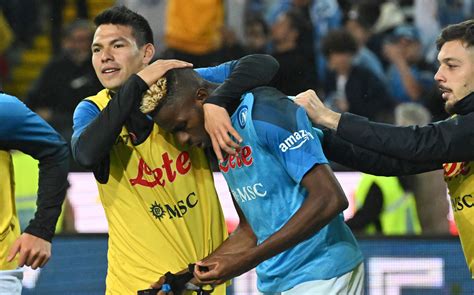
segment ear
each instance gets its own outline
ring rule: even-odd
[[[195,100],[201,103],[201,104],[209,97],[209,93],[208,89],[202,87],[197,89],[195,97],[197,99]]]
[[[153,44],[149,43],[148,43],[144,45],[143,59],[143,63],[147,65],[150,63],[155,54],[155,48]]]

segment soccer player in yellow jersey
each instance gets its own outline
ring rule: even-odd
[[[100,196],[109,225],[108,270],[106,282],[107,294],[135,294],[140,289],[145,289],[168,271],[177,272],[211,253],[225,239],[227,234],[223,216],[213,184],[212,176],[205,153],[200,147],[180,146],[173,135],[165,131],[140,112],[139,104],[143,95],[167,71],[172,68],[192,66],[186,62],[174,60],[159,60],[149,65],[155,53],[151,28],[143,17],[122,6],[107,9],[95,18],[96,29],[92,45],[92,60],[95,71],[105,89],[94,96],[84,99],[75,109],[72,142],[73,156],[79,164],[93,171],[98,184]],[[222,146],[225,151],[232,152],[228,132],[235,134],[235,130],[225,127],[230,125],[229,121],[222,122],[218,120],[220,114],[226,112],[224,108],[246,90],[269,82],[278,68],[276,61],[267,55],[254,55],[215,67],[197,70],[204,77],[219,82],[226,80],[211,102],[219,105],[205,104],[212,109],[214,122],[221,128],[210,133],[215,140],[215,147]],[[225,294],[225,286],[217,286],[215,294]],[[249,76],[250,66],[254,69]]]
[[[328,158],[345,165],[353,167],[368,173],[382,175],[396,175],[411,174],[444,168],[454,215],[465,257],[471,274],[474,277],[474,153],[474,18],[460,23],[451,25],[443,29],[437,41],[439,68],[434,77],[438,84],[445,104],[445,109],[452,117],[446,120],[422,126],[399,127],[371,122],[364,118],[348,113],[339,114],[330,110],[324,106],[314,92],[307,92],[295,101],[304,106],[313,121],[329,128],[325,133],[324,149]]]
[[[42,119],[28,108],[18,98],[0,92],[0,294],[21,295],[23,272],[22,266],[30,266],[34,269],[45,266],[51,255],[51,243],[57,222],[66,193],[69,155],[66,143],[56,131]],[[14,190],[14,168],[10,150],[18,150],[30,155],[39,161],[39,174],[37,207],[35,215],[23,232],[20,234],[20,225],[16,210]]]

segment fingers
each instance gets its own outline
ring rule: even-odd
[[[136,74],[139,76],[146,82],[148,86],[150,86],[166,74],[167,71],[175,68],[179,68],[192,67],[192,64],[181,60],[170,59],[168,60],[158,60],[149,65]]]
[[[176,68],[181,68],[192,67],[193,65],[191,63],[179,60],[172,59],[170,60],[158,60],[154,63],[158,63],[160,67],[161,66],[162,66],[164,71],[162,75],[163,75],[169,70]]]
[[[21,240],[19,239],[17,239],[14,243],[10,249],[7,259],[7,262],[11,262],[19,251],[20,251],[21,247]]]
[[[51,255],[51,244],[47,241],[43,240],[40,238],[24,233],[15,242],[9,252],[8,261],[12,261],[17,254],[19,254],[18,259],[18,266],[21,267],[25,266],[29,266],[35,269],[39,267],[42,267],[48,262]]]
[[[19,267],[23,267],[26,263],[27,257],[28,259],[29,250],[24,250],[26,249],[22,248],[19,253],[18,264]]]
[[[232,126],[229,121],[229,124],[221,125],[217,130],[214,135],[219,146],[221,150],[222,150],[228,154],[232,155],[236,155],[236,151],[240,146],[241,141],[242,143],[242,139],[239,134]],[[232,135],[235,139],[235,142],[231,137]]]
[[[50,257],[50,253],[44,250],[31,249],[28,249],[20,251],[20,256],[18,261],[18,265],[21,267],[27,265],[25,266],[29,266],[33,269],[37,269],[39,267],[44,267],[45,264],[49,261]]]
[[[216,280],[219,276],[218,269],[218,263],[212,263],[198,262],[197,261],[196,266],[194,269],[194,274],[195,278],[199,281],[200,284],[215,284]]]
[[[32,269],[36,269],[42,265],[44,265],[47,263],[43,261],[50,259],[45,256],[42,257],[38,257],[32,262],[31,267]]]
[[[226,146],[231,148],[234,149],[234,150],[239,148],[242,141],[242,139],[239,134],[233,127],[232,125],[228,125],[230,126],[225,126],[226,129],[225,130],[222,135],[224,135],[223,136],[222,140],[225,142]],[[230,138],[229,134],[235,138],[235,141]]]
[[[214,135],[210,135],[211,139],[212,146],[213,150],[216,155],[219,162],[219,163],[223,162],[223,157],[222,155],[220,146],[218,141],[215,137]]]

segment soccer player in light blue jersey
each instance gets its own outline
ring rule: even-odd
[[[239,226],[229,238],[209,256],[197,262],[194,275],[198,283],[219,284],[256,267],[258,279],[258,289],[265,294],[362,294],[364,281],[362,255],[355,239],[343,219],[342,211],[348,206],[348,202],[323,153],[321,143],[304,110],[295,104],[285,95],[274,88],[259,87],[243,95],[240,104],[232,117],[232,124],[243,140],[236,155],[226,156],[219,166],[231,190],[240,220]],[[162,128],[175,134],[177,139],[185,146],[203,147],[212,144],[205,130],[202,105],[218,86],[203,79],[190,69],[173,69],[166,74],[167,94],[148,112]]]

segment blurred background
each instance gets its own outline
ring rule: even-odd
[[[441,98],[433,78],[437,68],[435,41],[442,27],[474,17],[474,0],[401,0],[397,1],[355,0],[52,0],[0,0],[0,89],[18,97],[47,121],[69,141],[71,136],[73,111],[80,100],[96,93],[102,88],[92,68],[90,47],[94,30],[92,20],[99,12],[113,5],[125,5],[147,18],[154,32],[158,58],[177,58],[192,62],[197,67],[211,66],[252,53],[269,53],[280,62],[280,71],[270,84],[291,95],[313,88],[327,105],[338,111],[349,111],[376,121],[407,125],[414,124],[423,125],[446,118]],[[356,235],[365,256],[366,294],[474,294],[474,286],[464,259],[452,215],[450,202],[441,170],[407,177],[382,178],[351,171],[344,167],[331,162],[351,204],[344,213],[348,224]],[[53,259],[43,271],[28,270],[24,282],[24,294],[103,294],[105,289],[107,225],[93,176],[71,161],[70,186],[53,245]],[[37,182],[37,162],[18,151],[15,156],[17,208],[23,225],[27,224],[35,209]],[[215,173],[216,184],[230,231],[238,223],[222,175]],[[255,294],[255,273],[251,272],[236,279],[228,291],[234,294]],[[463,168],[463,163],[456,163],[445,169],[452,174]],[[473,203],[467,199],[460,205],[470,207]],[[409,74],[401,69],[410,68]]]

